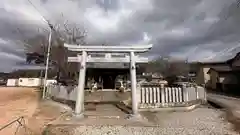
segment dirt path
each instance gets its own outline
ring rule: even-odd
[[[38,135],[42,134],[43,130],[47,124],[61,116],[65,112],[69,111],[69,108],[65,108],[62,106],[54,102],[48,100],[44,101],[41,101],[39,96],[39,92],[33,88],[0,88],[0,128],[10,122],[22,116],[24,117],[25,125],[27,128],[26,132],[22,127],[16,132],[17,128],[19,125],[17,122],[6,128],[1,131],[0,130],[0,135]]]
[[[22,116],[26,119],[31,118],[34,113],[38,105],[38,92],[32,88],[9,88],[3,87],[1,88],[0,89],[0,127]],[[19,124],[15,123],[1,131],[0,130],[0,134],[9,135],[13,135],[15,132],[18,125]]]

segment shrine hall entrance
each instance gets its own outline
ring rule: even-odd
[[[103,74],[102,77],[103,85],[103,89],[114,89],[115,87],[115,76],[110,74]]]
[[[85,77],[89,78],[86,80],[90,81],[90,79],[93,83],[93,81],[98,83],[99,87],[103,89],[115,89],[115,84],[117,80],[118,75],[125,76],[127,77],[129,73],[129,69],[109,69],[99,68],[101,69],[94,68],[90,68],[88,69],[87,70],[87,76]]]

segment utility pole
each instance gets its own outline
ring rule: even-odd
[[[46,95],[46,88],[47,80],[48,72],[49,64],[49,60],[51,48],[52,36],[52,32],[55,31],[53,25],[48,21],[50,20],[45,19],[45,18],[36,7],[32,2],[31,0],[27,0],[32,6],[40,15],[40,16],[44,22],[48,25],[50,32],[49,31],[48,44],[47,56],[46,61],[45,74],[44,81],[44,85],[42,98],[44,99]]]
[[[44,85],[42,98],[45,99],[46,93],[46,89],[47,85],[46,87],[47,83],[48,72],[49,64],[49,60],[51,48],[52,37],[52,33],[54,29],[52,23],[51,25],[49,21],[46,22],[48,22],[49,30],[50,30],[48,40],[48,45],[47,54],[46,63],[45,70]]]

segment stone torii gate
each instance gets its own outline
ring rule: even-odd
[[[75,109],[75,114],[78,116],[83,116],[84,112],[84,92],[85,84],[86,68],[86,63],[91,62],[95,63],[96,62],[109,62],[126,63],[130,63],[130,66],[131,86],[132,110],[133,116],[139,115],[138,114],[138,106],[136,94],[137,92],[136,69],[136,63],[144,63],[148,62],[148,58],[139,57],[134,54],[139,53],[141,53],[149,51],[152,47],[152,44],[148,45],[128,46],[82,46],[76,45],[64,44],[65,47],[70,51],[79,52],[78,56],[76,57],[68,57],[68,61],[71,62],[79,62],[80,64],[79,76],[78,89],[76,102]],[[127,54],[130,56],[125,57],[115,58],[111,57],[111,53],[120,53]],[[105,57],[101,58],[96,58],[91,57],[90,53],[106,53]]]

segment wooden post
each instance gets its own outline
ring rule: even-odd
[[[138,108],[137,97],[136,93],[137,95],[137,88],[136,73],[136,68],[134,56],[134,52],[130,52],[130,66],[131,82],[131,89],[132,105],[132,112],[133,114],[131,115],[137,115],[138,113]]]
[[[79,75],[78,86],[77,96],[75,108],[75,114],[78,116],[82,116],[84,111],[84,91],[85,83],[86,67],[86,63],[87,53],[86,51],[82,51],[82,56],[78,56],[78,57],[82,57],[82,59],[80,65]]]

